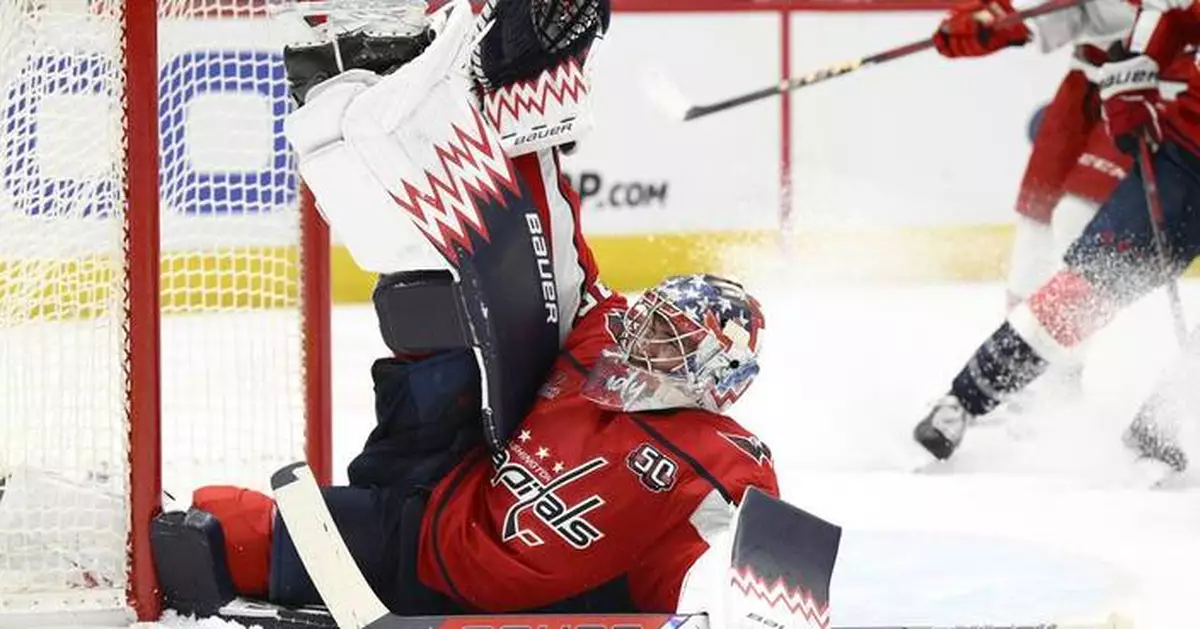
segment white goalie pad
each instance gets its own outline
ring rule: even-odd
[[[488,122],[498,131],[505,151],[509,156],[517,156],[578,141],[588,134],[594,126],[592,110],[592,80],[596,55],[604,40],[601,32],[590,45],[582,65],[574,58],[566,59],[554,67],[543,71],[536,79],[517,82],[482,94],[482,106]]]
[[[485,234],[477,200],[502,199],[506,189],[515,194],[519,186],[498,136],[476,108],[471,96],[472,85],[466,67],[472,42],[468,38],[471,16],[468,2],[459,0],[444,30],[425,53],[353,100],[343,120],[343,134],[347,148],[366,166],[391,200],[392,211],[411,221],[449,260],[457,257],[456,245],[470,251],[470,233]]]
[[[447,243],[446,230],[462,234],[461,214],[443,207],[432,179],[446,169],[427,129],[451,128],[446,122],[471,121],[470,91],[464,68],[472,15],[467,0],[457,0],[442,10],[449,13],[436,39],[421,56],[384,78],[361,70],[348,71],[314,88],[305,104],[285,119],[285,134],[298,155],[301,174],[314,195],[321,213],[362,269],[382,274],[414,268],[444,267],[446,262],[428,254],[414,259],[414,243],[426,240],[413,228],[414,221],[436,243]],[[447,119],[439,125],[429,121],[430,115]],[[417,191],[403,182],[422,182]],[[419,248],[432,253],[426,241]],[[502,168],[507,173],[507,162],[501,157]],[[445,254],[451,248],[438,246]]]

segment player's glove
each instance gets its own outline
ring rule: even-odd
[[[475,70],[476,78],[489,89],[497,89],[519,81],[534,79],[544,70],[554,67],[568,57],[579,55],[589,47],[598,34],[607,30],[611,14],[610,0],[489,0],[483,11],[494,20],[494,24],[481,43]]]
[[[1023,45],[1029,41],[1031,34],[1028,28],[1019,20],[1003,25],[997,24],[1000,20],[1014,13],[1010,0],[973,0],[954,7],[940,25],[933,37],[934,44],[940,54],[948,58],[985,56],[1006,47]]]
[[[1121,61],[1106,63],[1101,67],[1099,84],[1104,119],[1110,135],[1119,149],[1128,154],[1136,154],[1139,137],[1146,137],[1152,144],[1156,144],[1163,138],[1159,118],[1162,109],[1157,62],[1144,54]]]

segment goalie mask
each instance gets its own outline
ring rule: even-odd
[[[606,407],[632,412],[691,407],[721,413],[741,397],[759,371],[757,359],[764,320],[759,303],[739,284],[710,274],[669,278],[646,292],[624,314],[612,313],[609,324],[617,345],[605,351],[591,372],[584,390],[584,396]]]

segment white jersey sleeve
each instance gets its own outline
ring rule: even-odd
[[[728,527],[709,534],[706,538],[709,547],[693,564],[686,575],[682,585],[676,612],[682,614],[707,613],[716,625],[725,619],[725,586],[731,562],[733,539],[732,531]]]
[[[1043,52],[1051,52],[1064,46],[1078,44],[1090,44],[1105,45],[1125,37],[1132,27],[1137,10],[1125,0],[1092,0],[1070,8],[1047,14],[1025,21],[1033,33],[1039,49]],[[1040,0],[1019,0],[1013,4],[1017,11],[1041,4]]]

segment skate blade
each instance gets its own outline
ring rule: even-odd
[[[925,455],[927,459],[932,459],[914,466],[910,471],[915,474],[936,476],[937,475],[948,475],[956,472],[956,466],[951,459],[943,460],[937,459],[927,453]]]
[[[1156,459],[1142,457],[1134,461],[1134,467],[1137,484],[1151,489],[1168,491],[1177,490],[1193,489],[1200,485],[1200,479],[1196,478],[1194,473],[1188,470],[1180,472],[1169,465]]]

